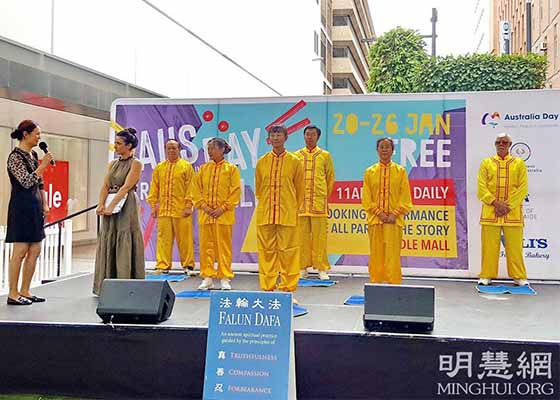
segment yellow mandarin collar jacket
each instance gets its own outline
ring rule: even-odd
[[[181,158],[174,162],[166,160],[159,163],[153,171],[149,194],[148,193],[147,201],[153,209],[158,204],[158,217],[173,217],[178,218],[183,216],[183,211],[188,208],[192,208],[192,201],[190,193],[192,180],[194,175],[194,170],[191,164],[185,160]]]
[[[198,219],[200,224],[207,224],[216,223],[226,225],[233,225],[235,222],[235,207],[239,204],[241,191],[240,182],[240,172],[237,166],[222,159],[220,162],[209,161],[201,166],[193,181],[193,188],[192,195],[195,207],[199,209],[198,214]],[[215,209],[221,206],[225,211],[219,218],[215,219],[201,210],[206,206]]]
[[[333,189],[335,181],[335,175],[333,162],[329,152],[316,146],[311,152],[306,146],[295,153],[302,162],[305,186],[305,192],[303,204],[299,212],[299,216],[327,216],[328,208],[328,198]]]
[[[386,165],[379,162],[367,168],[364,174],[362,196],[362,205],[368,214],[368,224],[371,225],[382,223],[378,216],[382,212],[396,214],[396,224],[400,226],[404,226],[404,217],[412,208],[412,204],[409,181],[406,170],[401,165],[391,162]]]
[[[257,210],[257,225],[274,224],[288,226],[297,226],[297,213],[302,203],[304,194],[303,168],[299,157],[292,153],[285,151],[278,156],[272,151],[262,156],[257,162],[255,174],[255,193],[258,201]]]
[[[524,222],[522,206],[524,200],[528,192],[528,184],[527,169],[523,160],[509,154],[504,158],[494,155],[483,160],[480,166],[478,174],[478,197],[482,202],[482,208],[480,224],[484,225],[505,226],[523,226]],[[502,217],[496,217],[494,207],[492,204],[495,200],[505,201],[511,210],[509,213]]]

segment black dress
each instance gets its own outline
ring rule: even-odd
[[[37,155],[35,151],[29,153],[19,148],[15,148],[8,157],[7,168],[12,188],[8,209],[8,214],[6,242],[11,243],[16,242],[29,243],[40,242],[45,238],[44,227],[44,217],[41,190],[43,190],[43,179],[34,173],[39,164]]]

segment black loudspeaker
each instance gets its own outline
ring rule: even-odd
[[[363,320],[365,329],[379,331],[414,332],[432,332],[434,323],[435,287],[423,286],[391,285],[377,284],[366,284],[364,288],[364,295],[365,299]]]
[[[102,286],[96,313],[100,316],[104,323],[112,322],[119,323],[148,323],[152,324],[161,322],[169,318],[172,312],[175,300],[175,294],[167,281],[158,281],[127,279],[104,279]]]

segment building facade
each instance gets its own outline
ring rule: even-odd
[[[323,3],[329,3],[324,7],[332,14],[332,24],[328,25],[327,44],[332,47],[332,53],[327,52],[326,65],[332,89],[331,91],[325,91],[325,94],[360,94],[367,93],[367,82],[369,75],[368,53],[370,45],[374,42],[376,38],[368,2],[367,0],[322,0]],[[331,21],[328,17],[326,21]]]
[[[527,3],[531,7],[531,24],[530,47],[533,53],[543,54],[547,56],[548,64],[546,87],[560,88],[560,43],[559,38],[560,30],[560,0],[493,0],[493,9],[492,28],[493,32],[492,45],[493,54],[501,54],[500,47],[500,21],[508,21],[511,30],[510,49],[510,54],[526,54],[528,41],[527,28]]]

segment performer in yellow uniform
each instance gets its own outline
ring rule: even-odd
[[[509,135],[502,133],[496,138],[495,143],[497,154],[482,161],[478,174],[478,197],[482,202],[482,213],[480,218],[482,247],[482,263],[479,284],[489,285],[498,273],[500,246],[500,238],[503,231],[508,274],[519,286],[528,285],[526,270],[523,257],[523,233],[524,219],[522,204],[528,192],[528,186],[527,169],[523,160],[508,154],[512,141]]]
[[[279,291],[295,292],[298,283],[300,267],[300,248],[297,227],[297,213],[302,203],[304,193],[303,168],[300,159],[294,154],[286,151],[284,145],[288,137],[287,129],[282,125],[274,125],[269,130],[268,137],[272,145],[272,151],[261,157],[257,162],[255,176],[255,191],[258,202],[257,209],[257,236],[259,260],[259,277],[261,289],[271,292],[277,288],[278,275],[280,275]]]
[[[377,150],[379,158],[379,162],[371,166],[365,171],[363,183],[362,204],[368,215],[368,231],[370,243],[369,272],[371,282],[377,283],[387,282],[393,284],[401,284],[402,278],[400,256],[404,216],[411,210],[412,206],[409,182],[405,168],[391,161],[394,150],[394,144],[391,138],[382,138],[377,141]]]
[[[208,143],[208,153],[211,160],[201,166],[194,179],[192,195],[195,206],[198,210],[200,253],[200,275],[204,280],[197,289],[202,290],[212,289],[214,287],[213,278],[221,279],[221,289],[226,290],[231,290],[230,282],[234,275],[231,268],[232,256],[232,227],[235,221],[235,206],[240,202],[240,172],[236,165],[230,163],[224,159],[224,155],[232,151],[229,145],[223,138],[213,138]],[[216,260],[218,264],[217,271],[213,268]]]
[[[299,213],[298,226],[300,235],[301,271],[300,275],[302,279],[308,277],[307,267],[315,267],[321,280],[331,279],[327,272],[330,268],[327,253],[327,227],[328,198],[334,186],[335,176],[333,163],[329,152],[318,147],[317,143],[322,131],[314,125],[309,125],[304,130],[304,138],[306,146],[295,153],[300,157],[303,166],[305,189],[304,201]]]
[[[194,274],[194,247],[192,229],[192,216],[193,207],[190,195],[191,181],[194,175],[194,170],[191,164],[180,157],[180,146],[176,140],[170,140],[165,144],[166,160],[159,163],[153,171],[150,189],[147,200],[151,207],[152,218],[157,218],[158,226],[157,236],[156,269],[159,273],[168,273],[172,265],[172,252],[174,240],[176,238],[182,264],[186,274],[190,275]]]

